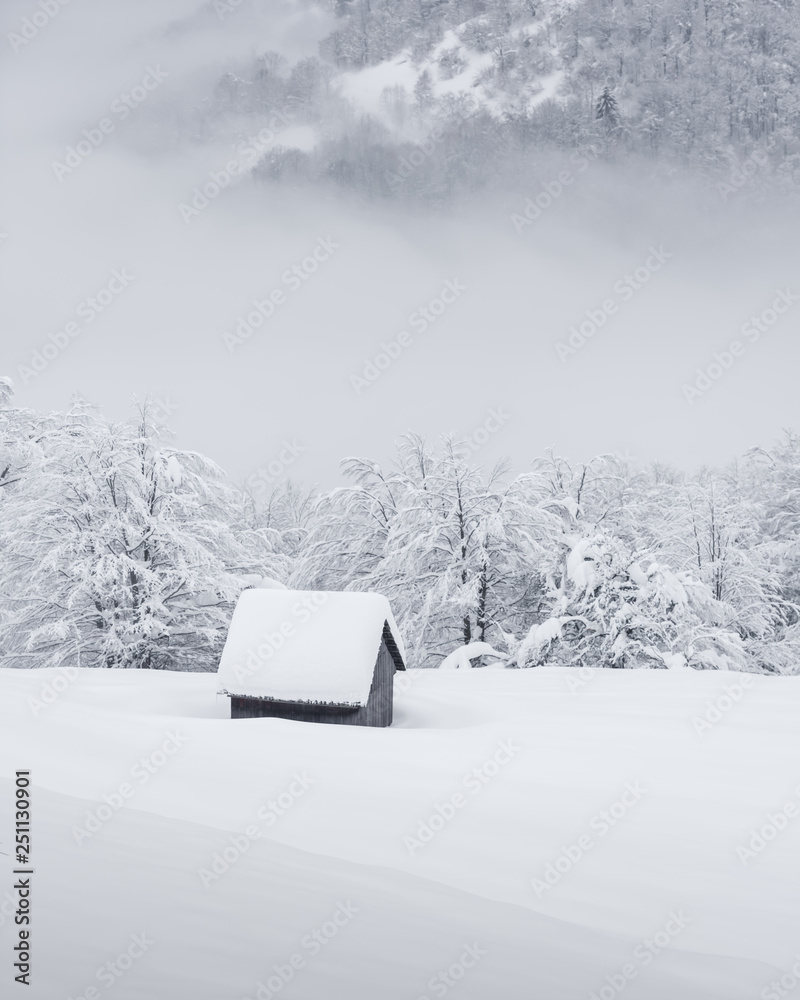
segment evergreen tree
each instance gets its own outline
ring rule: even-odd
[[[618,107],[616,99],[610,90],[608,86],[606,86],[597,101],[595,107],[595,117],[609,126],[614,128],[619,125],[620,119]]]

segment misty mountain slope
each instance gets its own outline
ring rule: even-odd
[[[752,997],[792,962],[798,887],[798,830],[791,823],[744,864],[736,850],[796,793],[798,687],[792,678],[758,678],[725,709],[726,689],[742,682],[736,674],[683,671],[573,671],[542,668],[534,671],[411,671],[396,694],[396,724],[389,731],[217,717],[215,675],[79,670],[53,699],[58,671],[0,671],[0,759],[5,780],[20,766],[32,772],[38,931],[37,999],[65,989],[74,1000],[95,981],[95,969],[126,949],[132,936],[145,934],[154,942],[115,988],[121,997],[254,997],[255,985],[298,954],[307,959],[285,994],[315,1000],[323,987],[332,996],[443,996],[425,985],[475,943],[485,952],[458,984],[459,995],[484,1000],[490,996],[590,996],[633,962],[629,995],[656,1000]],[[315,952],[301,942],[348,901],[360,909]],[[692,719],[706,717],[710,705],[722,705],[718,721],[700,735]]]
[[[70,6],[0,67],[15,98],[4,104],[6,209],[3,218],[4,320],[10,342],[2,374],[14,378],[19,404],[46,412],[65,409],[77,391],[118,422],[127,419],[133,397],[159,399],[180,447],[210,455],[239,482],[269,465],[293,439],[304,449],[283,478],[340,483],[339,459],[353,453],[389,462],[395,439],[410,428],[436,441],[443,432],[470,435],[498,405],[513,416],[476,456],[488,466],[508,455],[517,472],[551,445],[580,461],[614,450],[687,467],[725,462],[795,424],[793,380],[798,345],[787,316],[695,406],[681,394],[754,316],[758,316],[796,276],[796,224],[788,200],[757,214],[750,203],[773,168],[760,168],[725,201],[703,176],[685,179],[655,157],[624,163],[620,141],[592,141],[576,152],[564,139],[562,161],[536,135],[523,147],[524,132],[485,111],[455,120],[417,114],[410,71],[407,131],[396,130],[390,115],[367,112],[343,94],[344,81],[370,71],[372,64],[338,64],[320,51],[320,42],[344,24],[333,10],[253,1],[219,16],[211,4],[188,0],[122,5],[112,19],[100,0]],[[554,349],[660,244],[674,257],[578,356],[562,362]],[[356,395],[351,382],[450,279],[470,289],[371,389]],[[282,277],[328,236],[342,247],[248,341],[231,353],[225,341],[268,292],[289,290]],[[170,74],[124,121],[109,108],[145,77],[148,66]],[[136,280],[88,325],[85,305],[122,267]],[[61,163],[108,116],[116,128],[69,173],[55,176],[53,162]],[[82,332],[45,370],[34,371],[34,359],[75,320]],[[447,34],[474,16],[466,6],[445,26],[430,22],[431,45],[413,56],[423,65]],[[524,216],[529,199],[547,203],[562,168],[574,180],[534,222]],[[29,11],[25,0],[9,0],[2,11],[5,32],[18,32]],[[405,34],[376,56],[381,67],[413,44]],[[241,173],[215,194],[214,182],[233,161]],[[182,210],[206,188],[211,194],[197,216]],[[575,122],[596,125],[588,100]],[[225,90],[227,72],[242,81],[242,92]],[[283,375],[304,372],[304,394]],[[318,420],[309,397],[338,420]],[[533,111],[550,121],[553,102],[545,101]],[[518,22],[533,27],[548,14],[543,10]],[[774,7],[774,17],[792,18],[792,7]],[[428,211],[450,199],[458,211]],[[481,190],[467,206],[457,195]]]
[[[315,127],[317,144],[299,143],[289,134],[265,154],[259,172],[273,180],[328,180],[363,193],[439,199],[495,181],[498,169],[505,183],[530,169],[545,150],[591,149],[611,161],[644,158],[666,171],[691,169],[736,194],[742,186],[794,188],[800,156],[800,105],[795,87],[800,64],[800,11],[794,2],[776,3],[754,0],[725,5],[701,0],[670,0],[656,8],[646,0],[634,0],[622,6],[597,1],[470,0],[436,3],[338,0],[327,7],[335,17],[335,29],[320,42],[319,55],[292,64],[267,52],[220,79],[209,112],[227,115],[262,107],[291,107],[298,120]],[[404,159],[421,147],[411,170],[402,171]]]
[[[475,114],[480,108],[499,118],[510,112],[528,113],[544,100],[556,98],[564,75],[558,59],[557,49],[549,39],[550,16],[519,25],[490,49],[473,35],[484,24],[485,18],[477,18],[445,30],[441,40],[425,55],[415,55],[413,47],[408,47],[392,59],[361,69],[345,70],[340,77],[344,95],[358,106],[378,115],[384,124],[402,138],[415,103],[428,109],[450,106],[464,114]],[[498,79],[496,68],[533,45],[536,55],[524,71],[510,78],[505,74]]]

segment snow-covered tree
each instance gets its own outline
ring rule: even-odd
[[[345,460],[346,486],[327,492],[284,483],[258,504],[203,456],[174,448],[145,403],[134,420],[112,424],[81,400],[66,413],[41,414],[14,406],[11,380],[0,381],[0,658],[12,667],[69,664],[120,667],[214,669],[237,594],[246,586],[289,586],[307,589],[380,591],[390,599],[414,666],[504,664],[518,668],[550,664],[620,667],[677,667],[798,672],[800,646],[800,437],[790,433],[772,449],[754,449],[741,462],[689,476],[662,465],[642,466],[609,454],[577,466],[550,452],[523,474],[511,478],[502,465],[487,471],[473,463],[469,449],[450,437],[431,447],[414,434],[401,439],[394,464],[386,469],[365,457]]]
[[[396,467],[387,472],[368,460],[352,459],[343,464],[346,474],[355,482],[320,501],[318,521],[297,578],[307,585],[330,586],[335,579],[349,589],[378,589],[390,598],[416,663],[432,662],[451,650],[454,642],[484,641],[508,626],[515,614],[515,587],[523,586],[542,547],[542,538],[553,515],[531,506],[530,484],[507,481],[501,467],[484,476],[454,440],[444,440],[439,451],[430,450],[419,437],[409,435],[400,443]]]
[[[150,420],[146,405],[135,420],[119,425],[108,423],[86,404],[78,401],[68,413],[47,418],[37,439],[37,450],[21,482],[4,497],[0,539],[3,562],[0,599],[6,613],[0,629],[0,652],[10,665],[32,666],[80,663],[85,666],[208,669],[224,638],[231,605],[243,585],[241,577],[226,567],[243,563],[245,554],[226,520],[232,493],[213,464],[198,454],[172,449],[162,439],[163,431]]]

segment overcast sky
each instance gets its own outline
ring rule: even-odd
[[[490,437],[475,456],[488,463],[505,454],[519,470],[549,447],[580,461],[610,450],[691,467],[726,461],[756,443],[768,444],[784,427],[797,426],[798,304],[767,316],[760,339],[741,326],[771,308],[780,290],[799,294],[797,220],[774,208],[751,213],[739,195],[725,201],[682,182],[649,191],[630,177],[591,165],[530,226],[514,220],[551,177],[532,178],[530,188],[442,215],[371,206],[324,194],[235,182],[187,222],[179,207],[234,155],[234,147],[174,137],[169,125],[207,93],[210,82],[243,55],[274,49],[294,60],[313,53],[329,26],[325,16],[251,1],[221,21],[210,6],[187,0],[71,0],[24,45],[9,39],[39,7],[31,1],[6,0],[2,7],[3,91],[2,331],[0,373],[15,379],[18,403],[42,409],[62,408],[79,392],[117,419],[129,414],[132,398],[150,393],[170,411],[178,446],[206,452],[238,479],[275,459],[293,443],[292,477],[333,485],[341,457],[358,454],[386,460],[402,432],[474,434],[494,414]],[[719,380],[689,402],[683,389],[736,340],[744,347]],[[241,345],[223,337],[275,291],[273,314]],[[53,169],[84,136],[83,129],[100,142],[70,173]],[[574,354],[556,350],[583,321],[598,329]],[[34,375],[31,361],[52,336],[69,344]],[[397,356],[382,370],[366,367],[388,349]],[[123,94],[145,95],[123,119]],[[301,278],[285,273],[306,260]],[[431,303],[427,330],[419,311]]]

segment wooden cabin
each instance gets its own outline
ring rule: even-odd
[[[220,693],[230,698],[231,718],[273,717],[298,721],[384,727],[391,725],[393,706],[393,678],[396,670],[406,670],[403,645],[387,599],[375,593],[290,591],[278,589],[250,589],[243,592],[237,604],[219,666]]]

